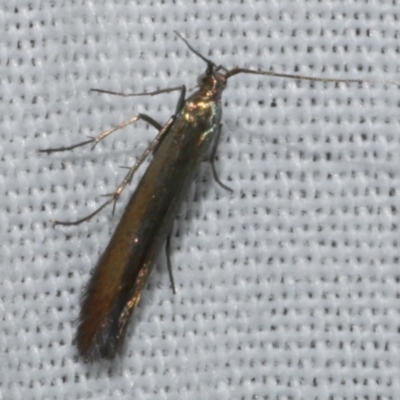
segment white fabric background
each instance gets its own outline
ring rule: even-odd
[[[202,53],[229,68],[236,65],[340,78],[399,79],[399,6],[391,1],[295,1],[291,0],[199,1],[52,1],[3,1],[0,17],[1,32],[0,63],[1,206],[0,399],[8,399],[364,399],[396,399],[400,391],[399,304],[399,239],[400,144],[399,89],[393,86],[316,84],[242,75],[231,79],[224,95],[224,129],[219,148],[217,167],[221,178],[235,189],[232,196],[213,182],[210,167],[205,162],[182,208],[172,241],[174,270],[178,293],[172,296],[163,255],[155,268],[128,330],[124,355],[112,363],[84,364],[72,343],[81,290],[113,230],[134,185],[124,195],[113,218],[107,210],[90,222],[76,227],[52,227],[49,218],[71,220],[87,214],[103,201],[102,194],[111,192],[125,173],[118,166],[131,164],[156,133],[143,122],[119,132],[92,151],[88,147],[50,156],[35,153],[37,149],[76,143],[142,111],[163,122],[174,112],[177,94],[129,99],[89,93],[90,88],[137,92],[183,84],[193,88],[205,65],[172,32],[177,29]]]

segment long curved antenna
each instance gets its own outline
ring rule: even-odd
[[[271,71],[259,71],[237,67],[236,67],[226,72],[226,77],[227,79],[235,75],[242,73],[249,74],[262,75],[285,78],[301,80],[305,80],[317,82],[334,83],[360,83],[358,84],[367,83],[375,83],[393,85],[400,87],[400,82],[388,80],[357,79],[345,79],[331,78],[313,77],[300,75],[280,73],[275,72]]]
[[[188,42],[179,32],[175,31],[174,32],[180,39],[184,41],[188,48],[195,54],[205,62],[206,62],[209,68],[213,68],[216,67],[216,64],[212,61],[208,59],[195,50]]]

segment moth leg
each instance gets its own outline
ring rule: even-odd
[[[106,94],[115,95],[123,97],[130,97],[145,96],[147,95],[152,96],[164,93],[169,93],[171,92],[180,90],[181,92],[183,86],[177,86],[179,87],[168,88],[157,90],[152,92],[132,93],[127,93],[117,92],[100,89],[90,89],[91,92],[96,92]]]
[[[116,203],[124,189],[131,181],[134,175],[140,166],[144,161],[154,150],[159,144],[163,140],[164,136],[168,133],[170,127],[174,121],[174,117],[171,117],[159,132],[153,141],[149,145],[147,148],[138,159],[134,165],[130,167],[127,173],[123,179],[114,192],[109,194],[103,195],[110,198],[98,208],[94,212],[83,218],[75,221],[64,221],[52,220],[50,221],[56,225],[62,225],[67,226],[78,225],[84,222],[89,220],[99,213],[104,208],[111,203],[114,203],[113,210],[114,214]]]
[[[68,151],[88,144],[93,143],[92,149],[102,140],[114,132],[127,126],[141,119],[145,121],[160,131],[162,127],[159,123],[149,116],[145,114],[138,114],[138,115],[110,129],[103,132],[96,137],[92,137],[87,140],[74,145],[57,148],[39,149],[38,152],[47,154],[55,152]],[[121,96],[123,97],[142,96],[148,95],[152,96],[164,93],[180,90],[181,92],[178,102],[176,113],[182,108],[184,101],[186,90],[186,86],[180,86],[178,87],[168,88],[150,92],[126,94],[122,93],[98,89],[92,89],[89,91]]]
[[[214,141],[210,159],[213,175],[216,182],[223,188],[228,191],[232,193],[233,189],[223,183],[222,182],[219,178],[216,170],[215,163],[215,158],[218,145],[220,136],[222,129],[222,125],[221,123],[216,134]]]
[[[110,198],[92,213],[85,217],[75,221],[66,221],[50,220],[56,225],[61,225],[68,226],[80,224],[91,219],[111,203],[114,203],[112,213],[114,215],[116,203],[124,189],[131,181],[134,175],[140,166],[151,153],[154,154],[175,120],[178,113],[182,108],[185,100],[186,88],[184,85],[178,87],[163,89],[152,92],[133,94],[125,94],[97,89],[90,90],[110,94],[128,96],[132,96],[155,95],[180,90],[180,95],[177,104],[175,114],[167,122],[163,127],[152,118],[145,114],[139,114],[129,120],[114,127],[87,141],[79,143],[75,145],[67,147],[41,150],[38,151],[48,153],[59,151],[67,151],[90,143],[94,143],[93,147],[99,142],[114,132],[141,119],[147,122],[159,131],[156,137],[147,148],[132,167],[128,168],[128,171],[124,178],[113,193],[104,195]]]
[[[125,93],[109,91],[101,89],[91,89],[91,91],[106,94],[116,95],[118,96],[127,97],[144,96],[148,95],[152,96],[164,93],[168,93],[174,91],[180,91],[180,95],[176,106],[175,115],[176,116],[182,108],[185,101],[186,89],[185,85],[175,87],[162,89],[151,92],[135,93]],[[143,114],[138,114],[142,116],[142,119],[147,118],[146,121],[153,126],[158,130],[161,130],[162,126],[155,121],[155,120],[148,116]],[[153,154],[157,150],[158,146],[153,149]],[[158,145],[162,142],[160,141]]]
[[[173,274],[172,271],[172,266],[170,254],[170,245],[172,230],[171,231],[168,235],[167,235],[165,247],[167,261],[167,265],[169,276],[170,281],[173,294],[176,294],[176,292]]]
[[[85,141],[69,146],[57,148],[41,149],[37,151],[40,153],[45,153],[49,154],[55,152],[68,151],[91,143],[93,144],[92,149],[94,149],[97,144],[102,140],[116,131],[121,129],[129,125],[134,123],[139,120],[143,120],[151,125],[159,131],[163,128],[159,123],[149,116],[145,114],[139,114],[134,117],[124,122],[101,133],[96,137],[92,137]]]

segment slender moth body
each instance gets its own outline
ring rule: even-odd
[[[203,159],[217,130],[221,119],[220,96],[225,83],[224,77],[216,74],[211,77],[206,76],[201,83],[201,88],[186,100],[172,123],[168,124],[161,140],[153,154],[153,158],[131,198],[110,242],[98,263],[84,296],[80,317],[80,323],[76,337],[80,353],[85,356],[96,354],[109,357],[114,355],[125,329],[129,316],[139,301],[143,287],[171,228],[186,190],[193,179],[199,162]]]
[[[107,247],[98,262],[83,295],[76,340],[79,353],[87,360],[92,360],[100,357],[113,358],[121,344],[129,318],[139,301],[144,286],[163,245],[167,242],[173,223],[188,187],[195,177],[197,167],[214,142],[211,159],[213,161],[220,131],[222,114],[221,97],[229,77],[243,73],[325,82],[344,82],[349,83],[378,82],[369,80],[320,78],[275,73],[270,71],[259,71],[242,68],[234,68],[229,70],[215,64],[197,52],[178,34],[192,52],[208,64],[205,73],[198,78],[198,89],[185,100],[186,86],[160,90],[148,93],[122,95],[129,96],[153,95],[179,90],[180,95],[175,114],[162,126],[148,116],[141,114],[101,134],[96,138],[68,147],[39,150],[47,153],[69,150],[90,143],[94,145],[115,131],[141,119],[154,126],[159,132],[157,136],[133,167],[129,171],[117,189],[101,207],[87,217],[74,222],[52,221],[57,224],[68,225],[75,225],[90,219],[109,204],[116,201],[142,162],[152,153],[152,160],[137,186]],[[218,183],[228,190],[219,180],[212,163],[214,176]],[[399,84],[391,81],[379,81],[385,84]],[[113,94],[117,93],[94,89],[99,92]]]

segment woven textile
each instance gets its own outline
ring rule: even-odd
[[[73,220],[89,214],[105,200],[100,196],[113,191],[126,172],[119,166],[132,165],[157,132],[142,121],[115,134],[93,149],[83,147],[67,153],[37,154],[36,149],[75,144],[143,111],[163,124],[175,110],[177,93],[149,97],[127,98],[88,92],[92,88],[129,92],[149,91],[184,84],[192,91],[205,66],[172,31],[177,30],[201,53],[228,68],[238,66],[325,77],[399,80],[399,5],[392,1],[323,0],[168,1],[114,0],[49,1],[4,1],[1,8],[0,84],[1,185],[0,230],[1,237],[0,320],[0,399],[223,399],[314,400],[399,399],[400,387],[399,309],[400,101],[398,86],[379,84],[334,84],[242,75],[230,79],[223,98],[223,127],[216,164],[220,179],[235,190],[232,195],[214,183],[209,163],[204,162],[175,223],[172,241],[172,261],[178,294],[171,293],[164,253],[155,267],[130,324],[122,353],[113,363],[84,364],[73,343],[81,291],[115,227],[140,173],[121,198],[113,217],[111,207],[87,223],[73,227],[53,227],[49,219]]]

